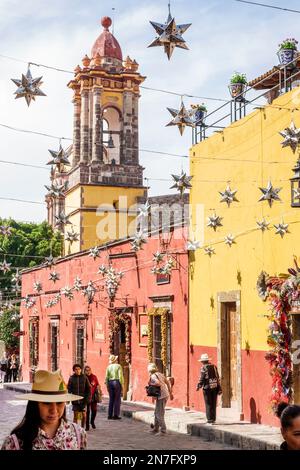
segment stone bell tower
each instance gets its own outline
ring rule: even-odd
[[[76,66],[74,79],[69,82],[68,87],[73,90],[74,121],[73,145],[70,157],[70,166],[66,167],[64,180],[68,180],[68,187],[64,199],[65,212],[79,239],[73,242],[65,241],[65,254],[77,252],[111,240],[126,237],[130,231],[126,229],[135,217],[132,211],[128,214],[126,210],[138,202],[138,198],[146,196],[146,189],[143,185],[143,168],[139,163],[139,116],[138,105],[140,94],[139,86],[145,79],[138,71],[138,63],[128,57],[123,61],[121,47],[109,30],[112,23],[111,18],[105,17],[101,21],[103,31],[93,45],[90,58],[87,54],[82,60],[82,66]],[[64,225],[65,234],[70,231],[71,225]],[[110,222],[106,228],[104,217]]]

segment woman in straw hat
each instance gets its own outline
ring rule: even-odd
[[[159,372],[157,367],[155,363],[150,363],[148,366],[149,380],[149,384],[160,388],[160,392],[159,396],[155,398],[154,425],[151,425],[152,430],[150,432],[154,434],[161,435],[166,434],[165,411],[166,406],[168,399],[172,400],[174,399],[170,382],[163,373]]]
[[[123,371],[121,366],[118,362],[118,356],[110,355],[109,360],[109,364],[106,370],[105,384],[106,384],[109,395],[109,400],[108,419],[114,419],[118,420],[121,419],[120,415],[121,399],[122,389],[124,384],[124,380]]]
[[[23,419],[20,424],[16,426],[8,437],[4,441],[2,450],[82,450],[86,448],[86,431],[76,424],[68,424],[66,418],[66,402],[77,400],[83,397],[68,393],[67,388],[60,371],[50,372],[43,370],[38,370],[35,374],[31,393],[23,394],[16,397],[21,400],[28,400],[26,411]]]
[[[210,363],[211,359],[207,353],[201,355],[200,359],[198,361],[202,363],[202,367],[200,373],[200,378],[199,382],[197,386],[197,391],[202,388],[203,392],[206,410],[207,424],[215,424],[216,418],[217,398],[222,392],[219,375],[217,368],[214,364]]]

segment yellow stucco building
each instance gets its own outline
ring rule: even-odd
[[[293,264],[293,255],[299,256],[300,224],[300,209],[291,205],[291,179],[298,156],[290,147],[282,148],[283,139],[278,133],[291,125],[292,118],[300,128],[300,112],[296,109],[299,103],[300,88],[295,88],[260,108],[192,147],[190,155],[190,169],[193,185],[191,192],[192,227],[196,238],[201,236],[202,227],[194,225],[197,206],[203,204],[205,213],[204,247],[196,251],[190,261],[190,341],[193,347],[191,359],[192,391],[198,377],[199,353],[208,352],[218,366],[222,378],[223,394],[219,412],[254,422],[276,423],[269,410],[269,398],[271,394],[271,381],[268,364],[265,359],[265,353],[268,349],[267,336],[269,304],[259,298],[256,287],[259,275],[263,270],[273,276],[285,273]],[[269,181],[280,199],[269,204],[267,200],[259,201],[264,193],[260,190],[268,187]],[[227,188],[231,190],[232,203],[220,202]],[[282,222],[289,233],[276,234],[276,226]],[[216,230],[211,226],[208,217],[218,216]],[[267,230],[262,230],[257,223],[265,221],[269,224]],[[199,397],[192,394],[192,402],[195,407]],[[300,385],[298,376],[294,385],[299,391]]]

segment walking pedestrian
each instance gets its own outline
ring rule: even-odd
[[[160,388],[159,396],[155,397],[156,402],[155,403],[154,424],[150,432],[154,434],[166,434],[165,411],[166,404],[168,399],[173,400],[173,398],[171,386],[168,380],[164,374],[158,371],[156,364],[151,363],[148,365],[149,381],[149,385],[155,386]]]
[[[82,399],[73,402],[72,408],[74,415],[73,422],[76,423],[80,420],[82,428],[85,428],[86,418],[86,409],[87,405],[91,399],[91,387],[86,375],[82,373],[82,369],[80,364],[74,364],[72,369],[74,373],[69,379],[68,385],[68,389],[69,393],[73,393],[77,395],[81,395]]]
[[[97,412],[97,405],[101,400],[102,396],[102,392],[100,386],[97,376],[93,374],[90,366],[86,365],[84,369],[84,373],[87,377],[89,381],[91,388],[91,401],[87,405],[86,430],[87,431],[90,429],[89,426],[91,423],[92,428],[96,429],[95,420]]]
[[[105,384],[106,384],[109,395],[109,400],[108,419],[121,420],[120,414],[121,400],[122,389],[124,384],[124,380],[123,371],[121,366],[118,362],[118,356],[110,355],[109,360],[109,364],[106,370]]]
[[[5,382],[11,382],[12,375],[11,362],[11,356],[10,353],[7,357],[7,368],[6,373]]]
[[[15,397],[20,400],[28,400],[25,415],[19,425],[14,428],[9,436],[6,437],[2,446],[2,450],[82,450],[86,448],[86,432],[76,424],[72,423],[67,423],[66,414],[66,402],[80,399],[82,397],[68,393],[67,388],[60,371],[50,372],[43,370],[38,370],[35,375],[31,393],[21,394]]]
[[[17,379],[18,370],[19,366],[16,354],[12,354],[11,357],[10,363],[11,377],[13,382],[15,382]]]
[[[197,391],[202,388],[203,392],[206,410],[207,424],[214,424],[216,420],[217,397],[222,393],[218,371],[216,366],[210,363],[211,359],[209,358],[208,354],[202,354],[199,360],[202,364],[199,382],[197,386]]]
[[[279,403],[277,410],[277,415],[280,419],[281,423],[281,431],[284,441],[281,445],[280,450],[300,450],[300,405],[289,405],[286,403]]]
[[[0,382],[3,383],[5,382],[7,373],[8,361],[7,357],[6,352],[3,352],[3,354],[0,360]]]

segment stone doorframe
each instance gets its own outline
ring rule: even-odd
[[[221,320],[223,312],[226,307],[226,303],[236,303],[236,320],[237,342],[237,397],[238,411],[242,419],[243,412],[242,391],[242,355],[241,344],[242,340],[241,335],[241,291],[229,291],[227,292],[218,292],[217,295],[218,306],[217,317],[217,367],[221,377],[222,375],[222,368],[221,345]]]

